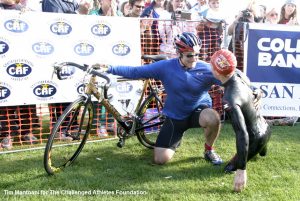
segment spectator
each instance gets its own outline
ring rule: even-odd
[[[181,18],[180,12],[177,11],[189,11],[191,6],[190,5],[186,0],[171,0],[167,2],[166,10],[172,14],[172,15],[176,15],[171,17],[173,18],[172,19],[176,20],[180,20]]]
[[[201,11],[201,16],[205,19],[203,19],[201,24],[197,27],[198,34],[200,39],[204,42],[200,53],[200,57],[204,59],[204,60],[208,62],[213,53],[218,50],[221,49],[223,30],[223,23],[225,20],[223,16],[225,16],[219,6],[219,0],[208,0],[208,2],[209,8],[202,12]]]
[[[234,21],[228,28],[228,34],[231,35],[232,35],[234,31],[238,31],[236,29],[238,26],[240,29],[240,24],[245,22],[254,23],[258,23],[262,22],[263,18],[264,18],[263,14],[259,5],[257,6],[258,5],[254,2],[251,2],[246,9],[239,12]]]
[[[297,11],[296,0],[286,0],[285,4],[281,7],[281,11],[279,20],[278,24],[296,25],[298,25],[299,24],[297,18]]]
[[[297,15],[296,2],[295,0],[286,0],[285,4],[281,7],[280,19],[279,20],[278,24],[294,25],[298,25]],[[298,121],[299,117],[295,116],[291,116],[293,117],[288,117],[278,118],[268,119],[268,123],[274,126],[294,126],[297,121]],[[272,19],[275,21],[275,14]],[[278,20],[278,15],[276,17]],[[270,13],[272,11],[271,9]],[[277,12],[272,12],[275,13]]]
[[[156,55],[160,53],[160,48],[161,44],[166,44],[166,39],[164,35],[165,33],[164,24],[163,20],[160,24],[158,20],[154,20],[151,26],[150,34],[151,38],[150,37],[151,43],[151,48],[149,52],[151,54]],[[170,15],[166,10],[166,0],[154,0],[148,7],[144,9],[143,13],[141,15],[142,18],[147,17],[147,18],[166,19],[170,19]]]
[[[273,8],[269,10],[266,14],[266,18],[265,23],[268,24],[277,24],[278,22],[279,16],[277,15],[279,15],[275,8]]]
[[[150,40],[152,39],[151,30],[152,20],[145,19],[141,19],[140,24],[141,42],[141,48],[142,54],[146,54],[149,52],[151,52],[152,41]],[[130,8],[131,6],[129,14],[124,17],[140,17],[145,7],[145,0],[129,0]]]
[[[182,20],[182,12],[188,12],[189,10],[189,5],[187,1],[185,0],[172,0],[168,1],[166,9],[170,14],[171,12],[171,19],[174,20]]]
[[[123,15],[126,17],[140,17],[145,7],[145,1],[143,0],[129,0],[130,11],[129,12],[127,15]]]
[[[211,19],[218,19],[222,20],[224,19],[224,15],[221,11],[219,6],[220,4],[219,5],[219,0],[208,0],[208,7],[209,5],[208,9],[205,10],[200,13],[200,15],[206,18]]]
[[[130,5],[129,1],[125,1],[121,4],[120,9],[120,10],[123,15],[123,16],[127,16],[130,12]]]
[[[195,24],[197,23],[193,22],[189,22],[185,20],[192,20],[192,14],[189,10],[189,5],[186,0],[170,0],[167,5],[166,7],[168,12],[169,12],[169,18],[173,21],[167,20],[164,23],[164,25],[165,29],[163,33],[161,33],[161,37],[165,39],[161,45],[160,49],[163,53],[172,55],[176,54],[176,50],[174,49],[173,40],[177,35],[182,33],[183,32],[192,32],[196,34]]]
[[[95,1],[99,1],[99,5],[98,9],[97,7],[89,13],[90,15],[107,16],[123,16],[122,12],[118,10],[117,5],[117,4],[116,0],[93,0]],[[94,3],[94,5],[96,4],[98,3]]]
[[[258,8],[259,6],[259,10],[260,14],[258,15],[262,16],[262,18],[261,23],[265,23],[266,17],[267,7],[264,5],[259,5]]]
[[[214,76],[221,81],[224,88],[224,93],[223,100],[224,108],[231,120],[231,122],[236,138],[236,146],[237,152],[227,165],[225,167],[225,172],[228,173],[236,172],[234,180],[234,190],[239,192],[246,187],[247,176],[246,167],[248,161],[258,154],[261,156],[265,156],[267,152],[267,144],[271,135],[271,130],[266,121],[254,105],[254,98],[253,93],[250,87],[250,81],[243,73],[235,69],[237,62],[233,53],[227,50],[220,50],[215,52],[211,59],[212,71]]]
[[[42,11],[45,12],[63,13],[66,13],[75,14],[79,7],[79,5],[76,0],[43,0],[42,5]]]
[[[193,12],[199,13],[197,14],[200,16],[201,16],[201,12],[202,13],[208,9],[209,8],[207,4],[207,1],[205,0],[197,0],[197,3],[191,7],[190,11]]]
[[[20,0],[1,0],[0,3],[0,9],[13,10],[20,10],[24,7],[18,3],[20,3]]]
[[[243,30],[244,26],[244,23],[261,23],[264,17],[261,12],[261,8],[255,1],[251,1],[250,3],[245,10],[240,11],[233,22],[233,23],[228,26],[228,35],[232,37],[228,46],[228,49],[232,52],[234,52],[238,63],[236,67],[242,71],[243,71],[243,67],[244,65],[243,63],[244,59],[243,55],[244,47],[244,37],[243,39],[244,34]]]

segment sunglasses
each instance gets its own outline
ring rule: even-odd
[[[144,6],[137,5],[133,5],[136,7],[140,9],[144,9]]]
[[[197,57],[201,54],[188,54],[184,56],[188,57],[187,58]]]
[[[279,15],[276,13],[272,13],[270,16],[272,17],[277,16]]]

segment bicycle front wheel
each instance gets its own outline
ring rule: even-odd
[[[45,148],[44,157],[44,167],[46,171],[50,176],[62,170],[66,167],[72,164],[78,156],[84,146],[89,135],[90,129],[92,124],[93,114],[93,103],[87,98],[82,96],[67,107],[54,126],[49,137]]]
[[[153,149],[155,146],[156,141],[160,128],[164,121],[164,117],[162,114],[163,105],[162,102],[159,97],[155,94],[152,94],[146,98],[137,112],[138,120],[136,131],[137,137],[141,144],[148,148]]]

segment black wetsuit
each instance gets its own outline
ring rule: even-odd
[[[263,157],[266,153],[267,143],[271,135],[271,131],[269,126],[263,117],[259,112],[254,106],[254,97],[248,78],[239,71],[237,71],[227,82],[223,84],[224,88],[224,93],[223,100],[224,108],[226,112],[229,116],[236,136],[236,145],[237,153],[225,167],[225,172],[231,172],[237,169],[245,170],[247,161],[254,157],[258,153]]]

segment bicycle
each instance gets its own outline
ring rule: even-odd
[[[125,145],[125,140],[130,137],[136,136],[141,144],[148,148],[153,149],[155,145],[156,138],[159,131],[159,126],[163,124],[164,120],[162,113],[163,103],[161,99],[164,89],[154,85],[150,79],[144,80],[142,92],[134,111],[124,116],[109,102],[109,98],[107,92],[111,84],[110,78],[106,74],[99,71],[95,66],[81,65],[71,62],[65,62],[54,65],[54,72],[60,81],[64,79],[61,75],[61,70],[63,66],[74,66],[86,72],[85,76],[89,75],[91,76],[87,84],[85,84],[85,92],[76,100],[67,107],[54,126],[48,138],[44,154],[44,168],[49,175],[52,175],[71,165],[76,159],[82,150],[89,137],[92,125],[94,114],[94,106],[92,100],[92,96],[96,97],[99,103],[102,104],[118,123],[117,134],[119,139],[117,146],[121,148]],[[144,55],[141,59],[154,61],[153,62],[167,58],[162,55]],[[96,76],[103,78],[107,82],[96,83]],[[118,80],[121,81],[129,81],[125,77]],[[68,141],[62,141],[63,136],[67,137]]]

